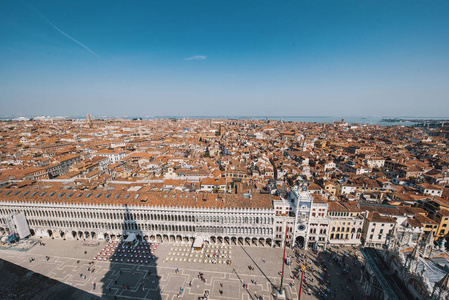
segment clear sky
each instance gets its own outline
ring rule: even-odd
[[[380,0],[302,1],[191,0],[99,1],[72,0],[68,1],[1,0],[0,5],[0,115],[105,115],[116,116],[199,115],[358,116],[416,116],[449,117],[449,1]]]

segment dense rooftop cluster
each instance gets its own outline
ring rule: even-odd
[[[56,201],[140,204],[159,205],[174,201],[173,206],[203,206],[212,205],[218,207],[255,207],[266,208],[285,198],[295,185],[313,194],[315,201],[329,202],[329,213],[340,211],[368,211],[390,216],[396,214],[390,209],[406,207],[422,207],[421,211],[415,214],[423,217],[411,218],[423,226],[429,220],[438,223],[442,215],[449,215],[449,179],[448,126],[437,128],[349,124],[343,120],[328,124],[288,122],[265,120],[158,119],[150,120],[90,120],[16,121],[0,123],[0,184],[3,200],[39,201],[38,194],[32,191],[38,188],[49,193],[66,189],[66,194]],[[15,195],[6,190],[20,188],[23,193]],[[446,236],[445,232],[435,232],[436,237]],[[209,197],[216,201],[204,201]],[[94,194],[88,200],[87,194]]]
[[[416,201],[429,193],[437,198],[444,198],[444,185],[448,184],[447,169],[449,162],[447,143],[448,128],[430,129],[399,126],[388,127],[375,125],[348,124],[344,121],[327,124],[250,120],[176,120],[156,119],[148,120],[67,121],[69,120],[0,122],[0,185],[5,186],[13,184],[23,185],[25,180],[54,179],[73,179],[76,186],[90,189],[113,182],[124,181],[138,185],[140,181],[155,181],[150,185],[154,189],[169,189],[174,188],[193,191],[210,187],[215,191],[220,186],[227,190],[232,183],[241,183],[241,189],[263,191],[282,190],[300,182],[320,191],[327,199],[334,200],[345,199],[349,200],[384,201],[407,203]],[[365,192],[357,193],[363,187]]]

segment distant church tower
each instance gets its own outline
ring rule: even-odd
[[[223,136],[225,133],[225,129],[223,125],[221,123],[219,126],[219,136],[222,137],[223,137]]]
[[[93,125],[90,114],[87,114],[86,118],[87,120],[88,128],[93,128]]]

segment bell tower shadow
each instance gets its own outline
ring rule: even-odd
[[[123,207],[123,219],[121,236],[112,234],[106,235],[107,243],[105,247],[98,253],[94,261],[102,261],[102,264],[109,262],[109,268],[105,275],[97,284],[99,286],[92,286],[92,289],[97,288],[101,289],[102,299],[161,299],[160,278],[157,273],[157,258],[156,254],[159,243],[145,240],[146,235],[144,235],[132,209],[125,205]]]

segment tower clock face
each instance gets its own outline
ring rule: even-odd
[[[298,229],[302,231],[302,230],[306,230],[304,229],[306,228],[304,224],[300,224],[298,227]]]

